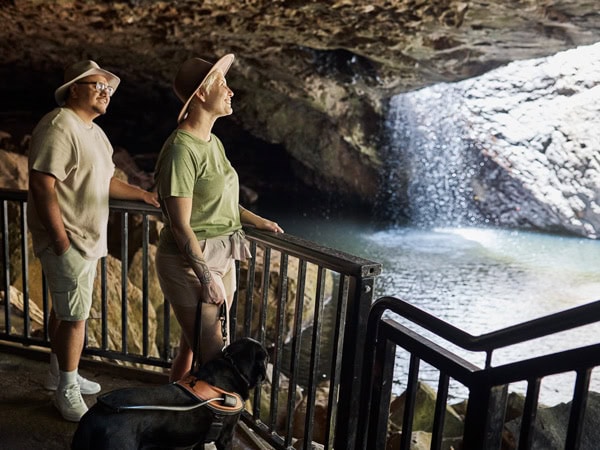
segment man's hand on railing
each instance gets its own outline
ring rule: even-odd
[[[142,194],[144,202],[153,206],[160,208],[160,204],[158,198],[158,194],[159,193],[155,192],[144,191],[144,193]]]

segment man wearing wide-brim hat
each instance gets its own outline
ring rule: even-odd
[[[50,370],[44,384],[47,389],[55,391],[54,402],[64,419],[77,422],[88,409],[81,395],[100,392],[100,385],[79,375],[78,366],[84,342],[86,320],[90,312],[94,279],[98,259],[107,254],[107,225],[109,209],[109,197],[143,201],[158,207],[157,195],[114,178],[113,149],[105,133],[93,120],[105,113],[121,79],[90,60],[76,62],[65,70],[64,82],[55,92],[55,98],[59,106],[44,116],[34,129],[30,143],[29,160],[28,226],[31,232],[34,252],[41,262],[51,295],[52,305],[48,328],[52,349]]]

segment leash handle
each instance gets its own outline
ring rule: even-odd
[[[196,404],[188,406],[172,406],[150,405],[144,405],[120,406],[116,412],[120,412],[126,410],[139,410],[162,411],[181,411],[183,412],[192,410],[209,404],[216,401],[222,401],[225,406],[231,406],[231,400],[226,397],[221,398],[212,398]]]

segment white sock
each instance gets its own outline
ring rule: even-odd
[[[55,353],[50,353],[50,373],[53,375],[58,375],[59,373],[59,366],[57,356]]]
[[[77,383],[77,379],[78,371],[76,368],[75,370],[66,372],[67,371],[60,371],[58,388],[59,390],[71,384],[75,384]]]

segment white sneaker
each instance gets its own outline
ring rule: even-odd
[[[96,394],[101,391],[101,386],[96,382],[87,379],[78,374],[77,379],[79,386],[81,394],[86,395]],[[44,388],[48,390],[54,391],[58,388],[59,380],[59,375],[55,375],[49,371],[46,377],[44,384]]]
[[[83,400],[78,383],[73,383],[60,390],[57,389],[54,396],[54,404],[62,415],[64,419],[74,422],[79,422],[81,418],[88,410],[87,406]]]

